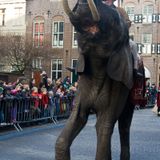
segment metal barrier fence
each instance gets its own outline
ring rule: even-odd
[[[12,97],[8,98],[4,98],[6,97],[0,99],[0,127],[9,125],[13,125],[16,129],[17,131],[21,131],[23,130],[20,125],[20,124],[24,123],[37,121],[41,120],[50,119],[55,123],[57,123],[57,118],[63,117],[67,117],[69,116],[72,109],[73,97],[75,96],[67,96],[59,97],[61,96],[56,96],[52,98],[52,103],[50,103],[46,106],[48,107],[43,106],[42,100],[38,98],[31,97],[19,98]]]

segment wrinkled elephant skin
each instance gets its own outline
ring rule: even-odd
[[[133,105],[129,103],[128,99],[130,90],[132,86],[132,58],[129,49],[129,43],[128,29],[116,10],[101,3],[100,1],[95,4],[89,4],[92,3],[88,0],[89,6],[86,0],[79,0],[73,10],[73,11],[70,10],[66,1],[64,0],[64,8],[77,32],[79,52],[80,56],[78,63],[77,70],[80,76],[79,85],[76,98],[75,96],[75,105],[69,119],[68,120],[65,127],[57,139],[55,149],[55,160],[70,160],[70,147],[74,139],[84,127],[86,123],[91,110],[95,112],[97,119],[96,125],[97,143],[96,160],[111,160],[111,138],[115,124],[118,120],[121,146],[121,151],[120,160],[130,160],[129,132],[133,113]],[[96,6],[96,8],[90,8],[90,6]],[[91,11],[97,12],[99,13],[91,13]]]

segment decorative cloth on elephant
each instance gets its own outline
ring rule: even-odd
[[[142,61],[141,65],[138,70],[143,76],[141,77],[134,77],[134,83],[133,87],[131,91],[131,100],[133,104],[137,105],[137,104],[141,105],[143,103],[145,95],[146,90],[145,88],[146,84],[145,79],[145,74],[143,62]]]

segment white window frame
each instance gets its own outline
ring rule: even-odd
[[[64,42],[64,21],[53,21],[52,26],[52,47],[54,48],[58,48],[56,47],[60,48],[63,48]],[[61,32],[60,30],[60,26],[61,22],[63,24],[63,28]],[[60,34],[62,36],[62,40],[60,40]]]
[[[130,20],[133,22],[134,22],[134,13],[135,7],[133,5],[129,5],[125,7],[125,11],[126,11],[128,15]]]
[[[152,17],[154,8],[153,5],[145,5],[143,8],[143,23],[149,24],[147,23],[152,23]]]
[[[32,61],[32,68],[37,69],[41,69],[42,67],[42,58],[40,57],[36,58],[33,58]]]
[[[52,80],[55,79],[62,78],[62,72],[63,64],[63,60],[61,59],[52,59],[51,64],[51,74]],[[53,72],[55,72],[55,77],[53,77]],[[55,64],[55,69],[53,69],[53,65]],[[59,65],[61,65],[61,69],[59,69]],[[58,75],[61,74],[61,76]]]
[[[77,32],[76,32],[74,27],[73,26],[72,39],[72,47],[74,48],[78,48],[78,43],[76,37]]]
[[[143,43],[142,52],[144,54],[148,54],[146,55],[151,54],[151,50],[152,40],[152,34],[145,33],[143,34],[142,35],[142,45]]]
[[[23,11],[23,7],[15,7],[14,9],[15,13],[15,17],[14,26],[20,26],[24,24],[24,16],[22,15],[24,15]]]
[[[44,35],[45,29],[45,25],[44,20],[39,20],[38,18],[34,20],[33,23],[33,46],[38,47],[43,47],[44,45],[44,39],[45,33]],[[35,32],[36,24],[37,22],[39,26],[42,22],[44,25],[44,31],[42,32],[38,31],[38,33],[36,33]],[[35,44],[35,35],[37,34],[38,36],[38,45]],[[40,35],[43,35],[43,43],[41,46],[40,43]],[[39,27],[38,29],[40,29]]]

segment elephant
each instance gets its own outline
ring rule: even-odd
[[[134,110],[134,106],[130,99],[130,92],[133,85],[134,78],[133,77],[133,59],[131,53],[130,53],[128,28],[125,22],[116,9],[104,4],[99,0],[78,0],[72,11],[70,8],[67,0],[63,0],[63,4],[64,10],[68,16],[77,33],[79,56],[76,72],[79,74],[78,89],[73,109],[71,114],[65,126],[56,141],[55,148],[55,160],[71,160],[70,151],[70,147],[73,141],[86,124],[91,111],[94,111],[96,118],[96,125],[97,143],[96,160],[112,160],[111,149],[111,139],[115,124],[118,120],[118,125],[120,137],[121,148],[120,159],[123,160],[130,160],[130,128]]]

